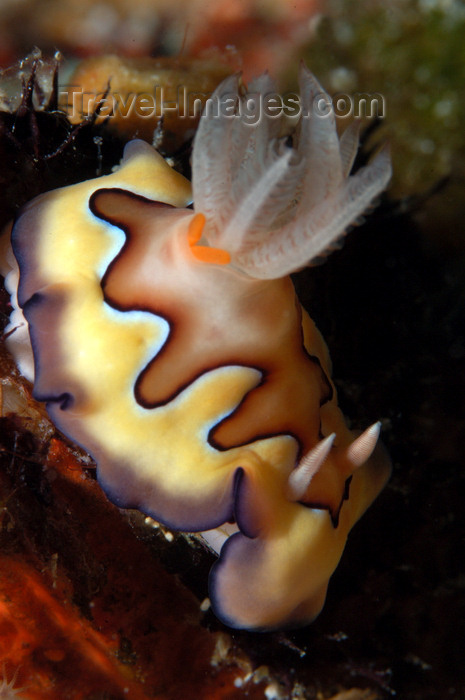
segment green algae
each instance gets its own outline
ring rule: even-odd
[[[331,4],[328,15],[321,18],[314,37],[305,51],[304,58],[311,69],[330,92],[352,93],[358,91],[383,94],[385,101],[385,117],[378,132],[378,138],[389,137],[393,151],[394,174],[392,190],[397,197],[430,189],[442,178],[451,174],[453,179],[465,183],[465,4],[454,0],[402,0],[386,3],[350,0],[337,0]]]

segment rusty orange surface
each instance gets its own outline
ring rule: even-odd
[[[155,697],[164,700],[187,698],[235,699],[243,696],[244,691],[234,685],[235,680],[246,675],[237,663],[231,662],[219,667],[211,662],[221,635],[202,627],[202,614],[197,598],[174,577],[167,573],[157,559],[156,549],[139,539],[124,514],[107,501],[100,488],[70,447],[57,437],[44,444],[27,432],[22,433],[18,418],[2,418],[0,427],[2,468],[0,473],[1,534],[0,541],[0,669],[3,663],[3,677],[9,681],[17,671],[15,688],[24,688],[18,697],[55,700],[101,698],[142,700]],[[250,684],[247,697],[263,697],[263,684]]]

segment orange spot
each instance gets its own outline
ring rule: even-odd
[[[201,262],[223,265],[230,263],[230,256],[228,252],[224,250],[207,246],[197,246],[196,244],[201,238],[206,219],[202,213],[195,214],[189,225],[188,232],[188,242],[191,248],[192,253],[197,260]]]
[[[206,246],[197,246],[192,248],[192,252],[196,259],[202,262],[211,263],[221,265],[225,265],[229,263],[231,258],[228,252],[224,250],[210,247]]]
[[[188,242],[191,247],[193,246],[200,240],[206,220],[205,216],[201,213],[194,214],[194,216],[189,225],[188,232]]]

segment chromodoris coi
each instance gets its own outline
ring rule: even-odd
[[[34,398],[45,402],[56,427],[94,456],[101,486],[117,506],[138,509],[172,529],[201,533],[219,555],[210,575],[210,597],[215,614],[231,627],[262,630],[308,623],[322,610],[329,579],[340,559],[349,530],[382,489],[390,473],[390,463],[378,441],[378,422],[355,438],[338,407],[327,348],[312,320],[299,304],[289,274],[328,253],[352,222],[362,214],[388,183],[391,172],[389,154],[385,148],[366,166],[350,174],[359,139],[355,123],[339,139],[332,110],[317,110],[314,105],[330,100],[305,66],[300,67],[301,119],[293,136],[281,137],[282,121],[265,114],[252,124],[240,115],[246,98],[235,76],[226,79],[216,90],[201,117],[192,152],[193,186],[144,141],[128,142],[120,166],[111,174],[43,194],[22,209],[13,227],[6,280],[15,307],[9,324],[9,344],[22,372],[34,383]],[[250,85],[250,92],[261,97],[277,92],[271,78],[265,74]],[[223,109],[232,98],[233,109]]]

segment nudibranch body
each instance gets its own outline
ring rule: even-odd
[[[339,142],[332,114],[316,115],[310,111],[316,97],[328,98],[309,71],[301,69],[302,108],[311,116],[302,118],[293,146],[278,136],[279,122],[265,117],[253,127],[238,115],[203,115],[193,150],[193,211],[191,186],[148,145],[137,140],[127,145],[121,165],[114,173],[42,195],[23,209],[12,231],[12,246],[19,269],[18,303],[27,321],[34,359],[34,396],[45,402],[53,420],[62,431],[90,452],[97,462],[99,480],[109,497],[120,506],[137,508],[170,527],[201,533],[220,554],[210,576],[210,595],[215,613],[233,628],[266,629],[309,622],[321,611],[329,579],[341,557],[348,531],[381,490],[389,474],[389,461],[377,443],[380,425],[376,424],[355,439],[337,406],[327,349],[316,327],[298,302],[288,274],[326,252],[385,186],[390,176],[389,156],[383,150],[370,165],[349,176],[358,141],[356,128],[349,127]],[[229,78],[211,97],[219,103],[233,95],[239,105],[237,78]],[[274,92],[274,84],[264,75],[250,87],[256,93]],[[7,287],[14,293],[17,268],[7,275]]]

